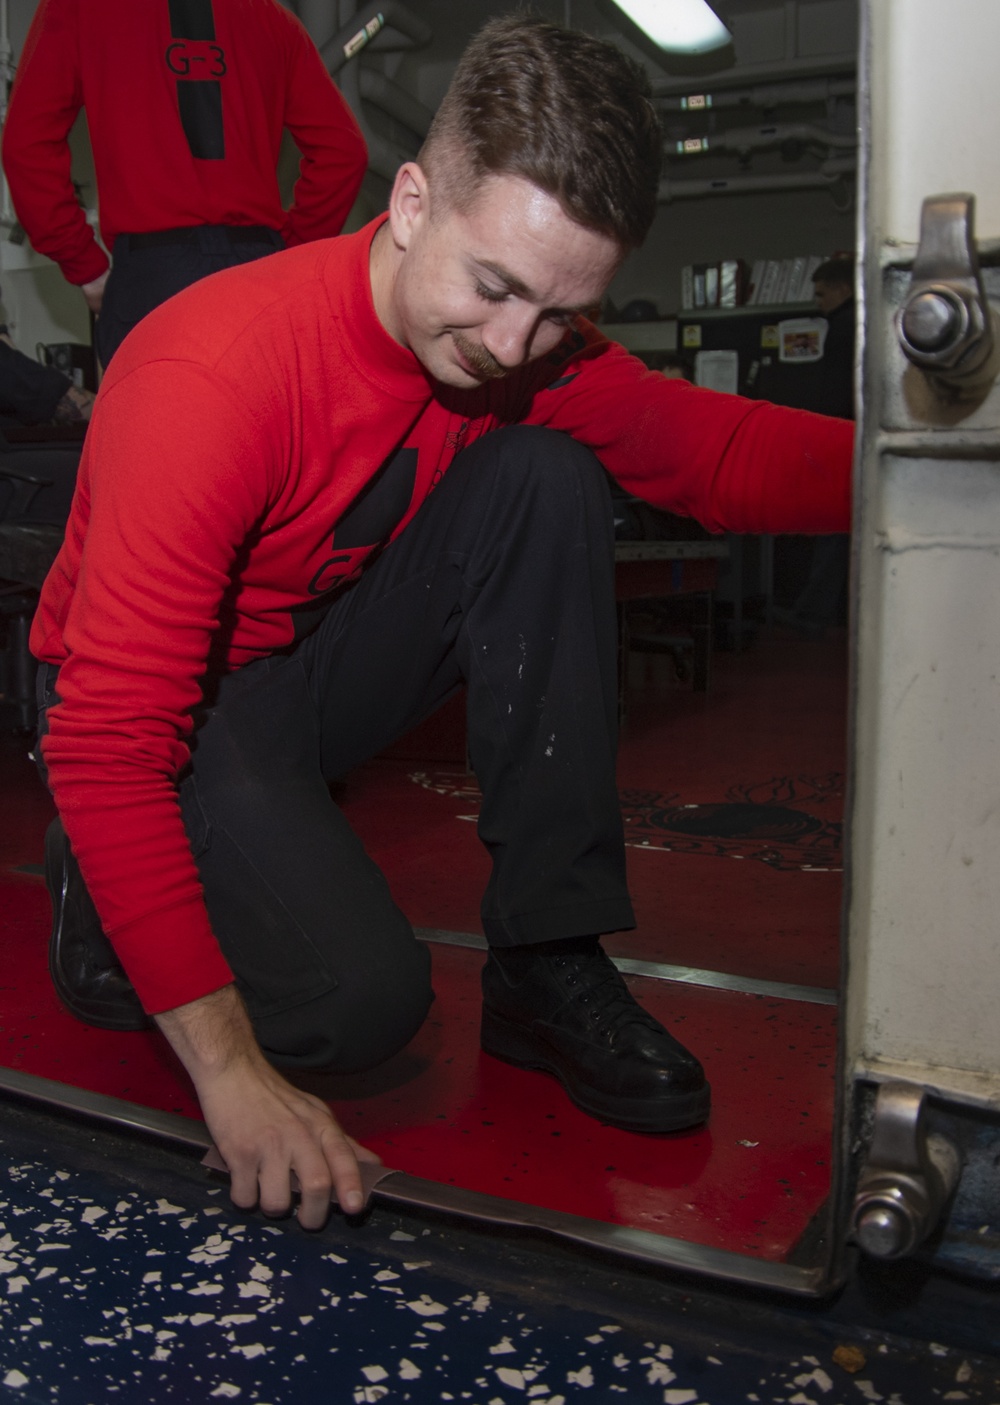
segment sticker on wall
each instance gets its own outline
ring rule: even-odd
[[[779,344],[778,327],[776,324],[762,325],[760,344],[762,348],[777,348]]]
[[[780,362],[792,362],[800,364],[815,362],[822,359],[828,328],[827,319],[820,317],[806,317],[781,321],[777,326],[779,358]]]
[[[702,330],[700,324],[693,324],[689,325],[685,325],[682,330],[682,345],[686,348],[697,348],[701,346],[702,340]]]
[[[738,390],[738,353],[734,350],[699,350],[695,357],[695,384],[735,395]]]

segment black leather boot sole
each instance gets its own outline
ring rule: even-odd
[[[59,999],[72,1015],[85,1024],[124,1032],[145,1029],[152,1025],[101,926],[59,819],[54,819],[45,835],[45,877],[53,909],[53,924],[49,947],[49,972]]]
[[[704,1123],[710,1111],[711,1092],[699,1062],[635,1001],[621,977],[602,950],[592,955],[542,958],[523,971],[521,980],[511,982],[492,953],[483,974],[484,1001],[480,1044],[487,1053],[517,1067],[544,1072],[558,1079],[573,1102],[588,1115],[625,1130],[650,1133],[675,1132]]]

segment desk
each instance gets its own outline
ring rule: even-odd
[[[619,710],[623,715],[625,668],[629,648],[673,651],[656,640],[658,636],[642,634],[630,637],[627,616],[628,602],[638,600],[655,600],[681,596],[692,597],[696,621],[692,636],[694,660],[693,685],[699,691],[707,690],[711,649],[712,600],[717,581],[719,560],[728,557],[730,547],[725,539],[621,541],[615,542],[615,594],[619,617]],[[464,689],[429,718],[385,749],[380,755],[410,761],[453,763],[466,762],[465,701]]]
[[[695,691],[708,691],[710,671],[713,596],[718,580],[719,560],[729,556],[729,543],[723,539],[616,541],[615,546],[615,592],[619,621],[619,712],[623,717],[629,649],[676,653],[678,643],[670,637],[649,632],[632,634],[629,626],[628,603],[638,600],[657,600],[683,596],[691,596],[694,610],[692,630],[693,665],[692,684]]]

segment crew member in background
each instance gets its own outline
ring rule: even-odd
[[[840,257],[828,260],[819,266],[813,274],[814,302],[829,325],[821,365],[823,369],[822,389],[816,402],[807,408],[850,420],[854,418],[854,396],[853,377],[855,337],[854,258]]]
[[[97,352],[105,368],[125,334],[159,303],[209,273],[341,231],[356,196],[368,162],[365,144],[356,122],[300,21],[274,0],[103,0],[40,0],[19,64],[3,135],[2,158],[17,215],[35,250],[55,260],[69,282],[78,286],[95,315]],[[93,152],[102,240],[112,255],[111,267],[78,201],[72,180],[69,133],[81,109],[85,109]],[[281,142],[286,127],[303,157],[290,210],[283,211],[276,174]]]

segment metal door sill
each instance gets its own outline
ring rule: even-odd
[[[623,1226],[614,1225],[455,1187],[394,1170],[383,1176],[371,1194],[373,1202],[455,1217],[490,1229],[549,1237],[616,1259],[774,1293],[813,1298],[827,1295],[832,1288],[826,1269],[776,1263]],[[51,1109],[201,1152],[212,1146],[206,1125],[201,1122],[11,1069],[0,1069],[0,1091]]]

